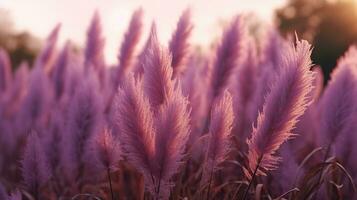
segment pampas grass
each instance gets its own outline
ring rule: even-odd
[[[253,173],[253,177],[256,175],[266,175],[264,171],[272,170],[277,168],[280,159],[274,156],[275,152],[279,149],[280,145],[293,136],[292,135],[291,131],[294,127],[298,119],[304,112],[308,104],[306,97],[310,93],[313,78],[312,73],[310,70],[311,62],[310,58],[311,52],[311,46],[305,41],[297,41],[296,47],[292,46],[288,49],[282,62],[282,67],[274,83],[271,87],[271,91],[267,97],[262,113],[260,113],[257,122],[257,126],[253,129],[251,138],[247,141],[249,148],[248,158],[249,162],[249,169]],[[245,174],[250,177],[250,172]]]
[[[12,66],[8,53],[0,49],[0,199],[10,200],[31,199],[142,199],[147,200],[170,199],[174,200],[185,199],[312,199],[316,197],[350,199],[356,198],[354,182],[357,178],[356,161],[356,104],[356,47],[352,45],[340,60],[325,88],[322,71],[318,66],[312,67],[311,55],[312,47],[306,41],[297,39],[295,43],[281,36],[274,27],[262,26],[258,34],[246,15],[238,15],[225,25],[222,35],[213,44],[198,47],[191,43],[196,19],[193,10],[187,8],[168,33],[173,33],[166,43],[159,39],[161,34],[156,27],[161,27],[162,18],[152,22],[150,30],[145,34],[144,8],[139,8],[132,14],[119,49],[117,62],[108,66],[103,53],[105,37],[101,27],[100,12],[95,12],[87,30],[86,40],[83,48],[75,48],[75,43],[69,41],[63,46],[57,46],[60,34],[60,25],[56,26],[47,38],[42,49],[33,64],[24,61],[20,66]],[[148,35],[141,46],[142,35]]]

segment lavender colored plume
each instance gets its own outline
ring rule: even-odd
[[[257,52],[256,45],[251,37],[247,45],[247,55],[246,57],[240,66],[238,66],[234,87],[232,89],[235,103],[234,104],[235,113],[240,117],[235,118],[235,125],[233,130],[235,135],[240,138],[246,138],[248,133],[252,130],[250,130],[252,122],[249,114],[250,108],[251,110],[254,94],[256,87],[256,78],[258,70],[257,68],[258,64],[257,59]]]
[[[87,37],[85,51],[84,53],[85,59],[84,63],[86,68],[93,67],[96,69],[100,69],[102,68],[104,64],[104,60],[103,51],[105,41],[102,37],[102,31],[101,26],[100,17],[98,12],[95,12],[92,19],[90,26],[88,29],[87,33]]]
[[[283,47],[284,43],[283,39],[275,28],[271,28],[267,33],[266,39],[264,44],[262,56],[263,56],[262,61],[262,63],[269,66],[273,70],[278,70],[282,60],[282,53],[284,49]]]
[[[181,164],[184,154],[186,144],[189,138],[190,130],[189,122],[190,116],[190,110],[188,107],[188,100],[183,96],[180,88],[177,88],[174,93],[162,106],[155,121],[156,128],[155,141],[155,157],[154,159],[156,168],[155,169],[155,176],[158,182],[157,189],[160,198],[167,199],[169,194],[171,184],[169,180],[176,173]]]
[[[283,58],[279,72],[274,83],[271,88],[271,91],[267,97],[263,108],[263,112],[258,115],[257,126],[253,129],[251,137],[247,142],[249,149],[248,157],[249,163],[249,168],[253,173],[258,168],[257,175],[265,175],[265,171],[276,169],[280,158],[274,155],[281,145],[288,139],[292,137],[292,133],[291,132],[297,122],[298,118],[303,114],[308,104],[307,97],[312,88],[313,74],[310,70],[311,64],[310,56],[311,54],[311,49],[309,44],[305,41],[297,41],[297,47],[291,46],[286,51]],[[250,173],[245,173],[249,177]]]
[[[67,68],[69,63],[70,55],[70,44],[71,43],[67,42],[64,47],[62,51],[57,59],[56,63],[55,63],[53,68],[52,77],[51,77],[54,84],[55,94],[57,99],[60,98],[63,93],[64,93],[66,76]]]
[[[24,152],[22,162],[22,174],[26,188],[30,191],[32,195],[37,199],[40,194],[40,190],[49,179],[50,177],[49,165],[44,151],[43,146],[36,132],[31,132],[27,139],[27,143]]]
[[[212,92],[213,98],[219,95],[228,84],[235,69],[238,64],[243,57],[245,47],[243,43],[245,35],[245,32],[242,20],[242,18],[238,16],[233,20],[228,28],[224,33],[222,37],[222,40],[216,51],[216,57],[213,66],[211,78],[212,83]]]
[[[97,167],[102,170],[108,170],[108,169],[112,170],[116,169],[118,163],[117,163],[121,158],[121,154],[119,145],[117,140],[113,137],[112,132],[108,129],[106,128],[98,134],[93,137],[92,148],[92,150],[94,154],[94,159]]]
[[[119,140],[120,138],[120,143],[123,149],[123,153],[132,164],[144,175],[147,187],[153,188],[153,183],[151,183],[152,169],[152,160],[154,156],[154,146],[155,142],[154,139],[153,114],[150,109],[150,104],[148,100],[144,95],[144,92],[142,88],[142,83],[134,80],[134,79],[131,75],[125,83],[123,87],[118,90],[115,101],[115,105],[117,116],[116,120],[120,129]]]
[[[191,13],[190,9],[188,9],[184,11],[177,24],[176,30],[175,30],[169,43],[169,48],[172,55],[172,61],[173,75],[174,77],[180,74],[184,69],[185,65],[185,61],[188,55],[188,51],[190,46],[188,42],[190,36],[193,28],[193,26],[191,22]]]
[[[21,103],[22,103],[20,107],[19,114],[17,120],[18,126],[24,133],[28,131],[32,128],[36,129],[41,127],[44,123],[46,121],[49,107],[51,106],[53,94],[51,89],[49,87],[49,82],[48,77],[45,73],[43,68],[34,68],[30,75],[30,82],[28,86],[26,95]]]
[[[50,70],[51,65],[53,61],[55,55],[56,45],[58,38],[59,33],[61,26],[61,24],[58,24],[52,31],[49,36],[48,36],[46,41],[45,46],[39,55],[36,59],[35,64],[36,67],[41,67],[45,68],[46,71]]]
[[[72,181],[78,181],[82,176],[84,172],[86,160],[89,152],[89,146],[90,138],[94,137],[101,129],[103,113],[103,101],[98,88],[99,82],[93,71],[89,76],[83,78],[82,81],[69,105],[69,108],[66,134],[63,141],[63,161],[64,167],[67,171]]]
[[[140,8],[133,13],[128,29],[124,36],[122,44],[120,49],[120,53],[118,57],[120,63],[119,64],[118,79],[121,80],[122,78],[127,76],[128,72],[130,72],[132,66],[131,66],[134,55],[134,51],[139,41],[140,37],[142,33],[142,28],[143,24],[142,20],[143,16],[143,10]]]
[[[204,169],[203,180],[206,181],[210,176],[212,177],[213,173],[217,170],[219,165],[226,159],[231,149],[231,133],[233,125],[234,119],[232,96],[228,91],[225,91],[219,100],[218,98],[213,107],[211,114],[211,122],[209,130],[209,143],[206,156],[206,160],[204,165]]]
[[[352,126],[355,122],[356,108],[356,78],[357,77],[356,70],[357,63],[353,64],[349,61],[352,57],[347,57],[344,59],[340,60],[337,67],[333,72],[331,76],[331,80],[325,90],[320,102],[320,108],[321,112],[320,121],[320,136],[322,136],[321,141],[324,145],[329,145],[334,142],[336,138],[340,135],[346,134],[351,131]],[[350,55],[355,58],[355,53]]]
[[[151,33],[150,45],[147,50],[146,53],[143,65],[144,68],[143,83],[145,93],[154,109],[155,110],[159,105],[163,104],[168,97],[172,94],[173,86],[173,82],[171,81],[172,73],[171,62],[171,58],[167,50],[162,48],[159,43],[156,34],[156,30]]]
[[[138,61],[136,63],[133,70],[135,75],[136,76],[140,77],[143,73],[144,72],[143,65],[143,64],[145,60],[146,55],[149,49],[152,44],[153,37],[157,37],[156,29],[156,25],[155,22],[152,22],[150,30],[150,33],[146,41],[144,46],[138,56],[136,60]]]

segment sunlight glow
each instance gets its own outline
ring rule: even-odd
[[[189,6],[193,10],[195,28],[192,39],[193,44],[208,44],[221,32],[218,25],[221,20],[227,20],[233,15],[239,12],[254,12],[263,20],[269,22],[274,11],[274,9],[284,4],[285,0],[266,0],[263,4],[261,0],[210,0],[209,3],[205,0],[184,0],[176,1],[154,0],[150,1],[146,0],[132,0],[130,1],[106,0],[99,1],[95,0],[64,0],[60,1],[54,0],[0,0],[0,8],[8,9],[18,30],[31,30],[32,33],[40,37],[44,38],[55,25],[60,22],[62,23],[60,42],[62,43],[68,39],[70,39],[80,45],[83,45],[85,38],[85,31],[89,23],[93,12],[97,9],[101,16],[104,34],[106,38],[106,45],[105,49],[106,57],[109,62],[115,62],[118,47],[122,39],[121,36],[125,30],[130,19],[132,11],[139,7],[143,7],[145,12],[145,27],[147,30],[153,20],[159,21],[158,26],[160,37],[163,43],[168,40],[182,11]]]

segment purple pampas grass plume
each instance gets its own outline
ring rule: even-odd
[[[102,131],[98,134],[99,135],[94,136],[92,143],[92,150],[91,150],[94,154],[94,159],[96,168],[100,171],[98,172],[106,171],[110,187],[111,194],[111,198],[114,199],[114,195],[112,186],[112,182],[110,174],[112,170],[113,171],[117,168],[118,162],[121,158],[121,154],[118,143],[111,133],[111,131],[106,128]],[[88,163],[90,164],[93,162],[91,161]]]
[[[184,70],[185,66],[185,62],[188,55],[189,48],[190,46],[188,42],[190,36],[193,28],[193,26],[191,22],[191,13],[190,9],[186,9],[183,13],[178,22],[177,25],[175,32],[173,34],[169,43],[169,49],[172,55],[172,59],[173,77],[174,77],[181,74],[180,73]]]
[[[232,98],[231,94],[226,90],[222,95],[221,99],[217,99],[212,109],[211,116],[211,121],[209,131],[209,145],[207,150],[206,159],[204,165],[204,170],[201,182],[208,182],[208,196],[214,172],[218,169],[219,164],[221,164],[226,158],[230,150],[231,144],[231,133],[233,125],[234,118]]]
[[[320,67],[315,65],[312,69],[314,73],[314,77],[312,85],[313,87],[310,93],[307,97],[311,103],[301,117],[296,125],[296,127],[293,131],[294,134],[298,135],[298,138],[289,142],[289,148],[295,150],[295,152],[304,152],[296,157],[299,159],[305,158],[307,151],[306,152],[307,147],[313,148],[318,144],[318,140],[317,136],[318,136],[319,123],[315,123],[319,121],[318,115],[319,113],[318,106],[318,102],[323,89],[323,76],[322,71]]]
[[[120,53],[118,57],[119,61],[118,76],[115,78],[119,81],[123,79],[123,77],[126,77],[127,75],[131,70],[132,61],[134,56],[135,47],[136,47],[140,39],[142,32],[143,27],[142,29],[143,24],[142,20],[143,16],[143,10],[140,8],[133,13],[127,32],[126,32],[120,49]]]
[[[44,149],[46,152],[47,158],[52,175],[53,173],[53,178],[57,178],[57,170],[61,160],[60,161],[60,156],[62,152],[61,148],[62,148],[61,144],[63,135],[64,128],[65,126],[64,113],[62,110],[55,108],[51,114],[50,124],[48,130],[47,134],[43,134],[43,138],[42,138]]]
[[[58,24],[52,31],[46,40],[45,46],[42,50],[38,57],[36,59],[35,63],[35,67],[43,67],[47,73],[50,70],[55,54],[57,39],[58,41],[58,37],[61,26],[61,24]]]
[[[324,87],[324,75],[322,70],[320,66],[314,66],[312,70],[313,70],[314,74],[313,90],[311,91],[313,92],[311,96],[314,103],[317,103],[323,91]]]
[[[342,61],[342,59],[344,63],[351,63],[355,64],[357,61],[355,58],[355,55],[357,55],[357,46],[355,45],[351,45],[341,58],[339,58],[339,61]]]
[[[67,70],[68,65],[70,61],[69,62],[70,56],[70,48],[71,46],[69,42],[67,42],[63,48],[56,61],[53,68],[51,76],[52,82],[53,82],[56,99],[59,99],[64,92],[65,86],[65,82]]]
[[[355,123],[356,105],[355,101],[356,99],[356,68],[357,64],[352,64],[350,61],[351,57],[347,57],[347,58],[340,60],[337,67],[333,72],[330,80],[324,92],[320,102],[319,108],[321,112],[320,119],[320,134],[321,138],[320,142],[328,147],[341,135],[347,134],[345,137],[349,134],[351,134],[351,129]],[[355,54],[351,54],[354,58],[355,58]]]
[[[167,98],[172,94],[173,86],[173,81],[171,81],[172,73],[171,62],[171,58],[167,50],[161,47],[158,41],[156,34],[155,27],[150,38],[150,44],[146,52],[145,58],[143,64],[144,71],[143,78],[143,84],[145,93],[148,98],[150,103],[153,107],[153,110],[156,111],[158,106],[164,103]]]
[[[240,66],[238,66],[237,73],[234,86],[232,86],[233,95],[235,103],[234,104],[234,109],[237,116],[240,116],[235,119],[235,125],[233,131],[235,136],[242,139],[245,141],[249,132],[251,131],[251,126],[252,122],[249,113],[250,109],[252,105],[254,94],[256,82],[256,77],[258,73],[257,66],[258,68],[257,55],[257,51],[256,46],[254,41],[251,37],[247,44],[247,55]]]
[[[310,70],[311,64],[310,56],[311,54],[311,48],[307,41],[297,41],[296,47],[290,46],[286,51],[282,60],[281,67],[274,83],[271,87],[271,90],[266,99],[262,113],[259,114],[256,127],[253,128],[251,138],[247,141],[249,149],[248,155],[249,167],[249,171],[253,173],[253,179],[255,175],[265,175],[265,172],[276,168],[280,158],[276,157],[274,154],[285,141],[293,136],[291,132],[297,122],[299,117],[303,114],[308,104],[307,97],[312,88],[313,74]],[[245,170],[247,176],[251,177],[252,174]]]
[[[271,186],[271,192],[275,192],[272,194],[278,195],[290,190],[294,188],[296,180],[298,175],[302,175],[301,172],[299,174],[299,165],[296,159],[296,157],[294,153],[287,143],[281,146],[280,155],[284,161],[285,162],[281,162],[279,170],[272,172],[272,178],[271,182],[267,183]]]
[[[19,108],[21,107],[21,103],[26,94],[27,85],[29,76],[29,69],[27,63],[23,62],[23,64],[22,62],[16,71],[15,71],[12,83],[9,92],[4,95],[2,101],[3,99],[3,105],[7,105],[6,108],[4,106],[5,111],[8,115],[13,117],[17,115],[18,113]]]
[[[48,77],[45,73],[45,69],[41,67],[38,67],[33,69],[30,75],[30,82],[27,88],[27,93],[22,102],[20,108],[17,119],[17,124],[21,134],[25,134],[27,132],[31,129],[35,129],[36,130],[42,126],[44,126],[47,120],[47,116],[49,113],[49,109],[52,103],[53,94],[50,86]]]
[[[115,99],[116,121],[120,130],[119,139],[124,154],[132,165],[136,168],[143,174],[146,187],[151,191],[154,191],[153,174],[153,164],[155,141],[154,139],[153,114],[150,109],[150,104],[147,98],[145,97],[141,82],[135,81],[131,74],[123,85],[123,88],[119,89]]]
[[[252,100],[251,105],[249,108],[249,121],[256,123],[257,118],[259,114],[262,110],[267,94],[269,94],[270,90],[269,86],[271,85],[274,80],[275,72],[269,68],[265,67],[260,69],[262,70],[259,72],[259,76],[257,78],[256,87],[254,91],[254,95]]]
[[[96,135],[101,128],[103,117],[103,102],[101,94],[99,90],[99,82],[93,71],[86,76],[82,77],[82,83],[77,89],[73,97],[70,102],[69,106],[67,122],[67,129],[66,134],[63,138],[63,159],[62,163],[70,181],[77,184],[80,190],[81,188],[86,168],[86,162],[88,154],[90,139],[95,135]]]
[[[201,135],[203,131],[204,125],[206,118],[208,106],[208,99],[207,101],[209,87],[207,87],[209,83],[209,78],[203,73],[207,71],[205,67],[208,63],[204,60],[205,58],[195,55],[190,58],[188,63],[188,67],[184,74],[180,77],[180,81],[182,85],[182,89],[184,96],[187,96],[190,103],[190,107],[192,108],[190,117],[191,131],[189,142],[188,146],[189,145],[193,144]]]
[[[216,57],[213,66],[211,77],[212,97],[214,98],[220,94],[228,84],[235,69],[244,56],[243,57],[245,45],[243,44],[245,35],[245,27],[243,26],[242,17],[238,16],[232,21],[230,25],[224,33],[222,37],[222,40],[216,51]]]
[[[11,64],[9,56],[5,50],[1,48],[0,49],[0,92],[3,92],[9,88],[12,77]]]
[[[160,108],[155,121],[156,128],[155,141],[155,173],[154,175],[156,183],[156,195],[158,198],[167,199],[169,196],[171,186],[172,188],[172,183],[170,183],[170,179],[174,174],[178,172],[180,166],[183,159],[186,145],[189,138],[190,130],[189,122],[190,118],[190,110],[188,107],[188,100],[182,95],[181,88],[177,87],[174,92],[174,93]]]
[[[91,149],[93,152],[95,162],[94,162],[97,168],[102,171],[111,170],[115,170],[117,167],[117,162],[121,159],[121,155],[120,148],[118,143],[112,134],[112,132],[108,129],[106,128],[98,134],[95,135],[92,140],[92,147]]]
[[[85,58],[84,64],[86,69],[93,67],[96,69],[100,69],[104,67],[104,59],[103,52],[104,44],[105,42],[103,37],[102,39],[102,31],[99,13],[96,11],[93,16],[92,20],[87,32],[86,47],[85,45],[84,60]]]
[[[274,28],[270,28],[266,34],[267,34],[266,39],[264,43],[262,55],[263,56],[262,61],[263,64],[267,65],[276,71],[277,70],[279,69],[279,65],[281,64],[282,57],[282,53],[284,49],[285,48],[281,48],[284,46],[285,42],[281,36],[280,36],[278,31]]]
[[[27,139],[27,142],[24,151],[23,157],[21,162],[22,166],[22,174],[24,181],[25,186],[35,199],[39,199],[41,195],[41,188],[45,186],[45,184],[49,179],[51,175],[49,169],[49,165],[44,151],[43,146],[36,132],[31,132]]]
[[[144,72],[143,65],[146,55],[152,43],[153,37],[157,37],[156,29],[156,25],[155,22],[152,22],[150,30],[150,33],[146,41],[144,46],[141,51],[136,60],[137,60],[133,70],[135,77],[141,77],[141,76],[143,73]]]

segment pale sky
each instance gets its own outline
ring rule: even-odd
[[[211,40],[220,34],[218,26],[219,20],[228,20],[236,14],[253,12],[264,21],[270,23],[275,8],[283,6],[286,0],[0,0],[0,8],[4,8],[9,11],[17,30],[28,30],[35,35],[44,38],[59,21],[62,25],[60,35],[60,44],[69,39],[80,45],[84,44],[87,27],[96,8],[99,12],[101,17],[103,28],[103,33],[106,38],[105,56],[109,63],[114,63],[124,32],[128,25],[132,12],[140,6],[144,9],[144,18],[145,28],[148,29],[152,20],[155,20],[158,28],[158,35],[162,43],[166,43],[170,37],[172,32],[181,13],[185,8],[190,7],[192,10],[194,29],[192,39],[193,44],[208,45]]]

